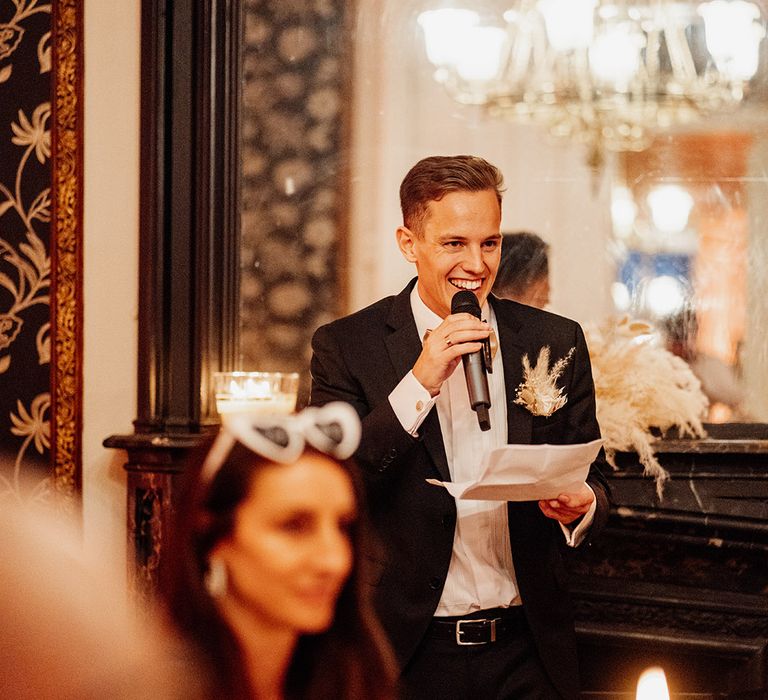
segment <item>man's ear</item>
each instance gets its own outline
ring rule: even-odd
[[[416,258],[414,250],[415,235],[411,230],[404,226],[399,226],[396,232],[398,246],[404,258],[409,262],[414,263],[416,262]]]

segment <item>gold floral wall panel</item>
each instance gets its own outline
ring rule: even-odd
[[[44,499],[50,490],[50,400],[51,168],[51,4],[27,0],[0,0],[0,387],[0,447],[2,454],[0,473],[0,499]]]
[[[343,156],[349,76],[348,36],[344,32],[345,14],[351,5],[341,0],[314,1],[310,0],[254,0],[244,3],[242,136],[241,313],[240,363],[242,369],[301,371],[304,391],[308,382],[309,341],[316,326],[337,316],[343,306],[343,227]]]
[[[50,4],[39,0],[0,0],[0,387],[0,500],[44,501],[54,492],[64,496],[64,504],[71,505],[80,485],[81,299],[80,238],[81,208],[81,67],[80,26],[82,10],[75,0],[58,0]]]

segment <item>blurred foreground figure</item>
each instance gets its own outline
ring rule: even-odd
[[[361,537],[359,492],[352,465],[345,462],[359,445],[360,421],[351,407],[340,402],[321,409],[308,409],[295,416],[259,416],[231,413],[207,453],[187,470],[187,487],[179,504],[163,576],[163,591],[172,619],[193,648],[209,679],[209,698],[249,698],[388,699],[394,697],[394,674],[390,653],[362,590],[360,547]]]
[[[139,700],[192,699],[202,697],[195,689],[193,679],[186,673],[166,636],[127,602],[124,583],[125,566],[110,566],[115,562],[97,562],[83,553],[80,538],[67,522],[49,513],[23,509],[6,502],[0,512],[0,697],[9,700],[104,700]]]

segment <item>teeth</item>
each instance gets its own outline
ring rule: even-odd
[[[455,286],[464,289],[472,291],[479,289],[483,283],[481,281],[459,280],[451,280],[451,283]]]

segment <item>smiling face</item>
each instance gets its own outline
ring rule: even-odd
[[[475,292],[481,307],[491,290],[499,265],[501,246],[500,224],[502,215],[496,193],[489,189],[480,191],[458,191],[447,193],[440,201],[429,201],[426,220],[418,233],[401,226],[397,232],[398,245],[405,258],[416,265],[419,280],[418,287],[421,298],[430,309],[443,318],[450,314],[451,300],[454,294],[462,288]]]
[[[238,507],[233,533],[217,545],[211,553],[222,559],[228,571],[228,591],[222,603],[230,615],[245,612],[248,618],[263,628],[298,634],[321,632],[329,627],[333,619],[337,598],[352,569],[353,555],[350,528],[356,518],[356,500],[350,477],[337,463],[320,454],[304,454],[295,464],[264,466],[258,471],[247,497]]]

